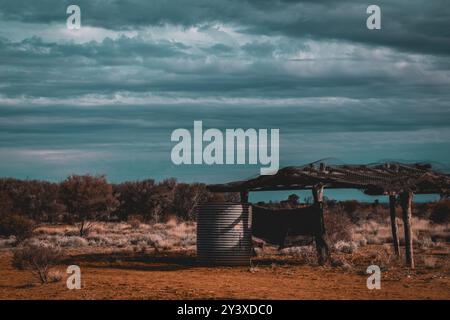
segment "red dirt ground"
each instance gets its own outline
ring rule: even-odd
[[[74,252],[60,265],[55,268],[63,273],[68,264],[77,264],[81,267],[82,277],[82,290],[67,290],[64,276],[61,282],[39,285],[29,271],[19,271],[12,268],[10,262],[12,254],[9,250],[2,250],[0,254],[0,299],[231,299],[235,298],[246,299],[450,299],[450,273],[447,267],[418,267],[413,271],[400,267],[382,272],[381,290],[367,290],[366,281],[368,275],[364,274],[364,268],[356,268],[345,270],[337,268],[300,265],[291,260],[255,260],[256,267],[205,267],[195,266],[193,255],[179,254],[169,254],[156,256],[128,253],[117,253],[111,254]],[[449,255],[437,252],[444,261],[448,261]]]

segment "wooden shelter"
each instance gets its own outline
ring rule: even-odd
[[[252,179],[221,184],[208,185],[208,190],[212,192],[239,192],[241,196],[241,202],[248,202],[248,192],[259,191],[302,190],[308,189],[312,190],[314,201],[314,206],[321,227],[314,234],[320,264],[325,264],[329,262],[329,252],[323,220],[324,213],[323,198],[323,189],[358,189],[369,195],[389,196],[391,227],[395,253],[399,256],[399,243],[396,219],[396,200],[398,196],[401,209],[404,228],[406,262],[409,267],[414,268],[413,242],[411,220],[413,194],[439,194],[443,197],[448,196],[450,188],[450,175],[433,170],[432,165],[425,163],[408,164],[395,162],[391,162],[363,165],[328,165],[323,162],[319,161],[304,166],[286,167],[281,169],[274,175],[259,176]]]

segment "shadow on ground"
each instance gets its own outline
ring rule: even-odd
[[[155,254],[141,253],[118,252],[116,253],[94,253],[75,255],[66,258],[61,262],[64,264],[71,264],[88,266],[90,267],[124,269],[148,271],[177,271],[200,266],[196,262],[195,255],[184,253],[153,253]]]
[[[145,253],[123,252],[117,252],[115,253],[95,253],[72,255],[66,258],[61,262],[64,264],[69,264],[82,265],[97,268],[105,268],[124,269],[146,271],[177,271],[194,268],[211,267],[210,265],[199,264],[196,259],[195,253],[175,252],[177,253]],[[270,258],[260,258],[254,257],[249,265],[242,267],[263,266],[270,266],[274,265],[281,266],[295,266],[306,265],[303,261],[290,258],[280,258],[278,255]]]

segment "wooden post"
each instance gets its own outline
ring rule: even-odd
[[[403,227],[404,225],[405,241],[406,263],[410,268],[414,269],[413,243],[412,234],[411,218],[412,214],[412,205],[413,193],[410,191],[406,191],[400,194],[400,200],[402,209]]]
[[[398,257],[400,255],[399,250],[399,246],[398,229],[396,219],[396,198],[394,194],[390,194],[389,197],[390,217],[391,221],[391,225],[392,235],[395,253]]]
[[[323,185],[319,185],[313,187],[312,191],[314,200],[314,207],[316,212],[317,218],[317,222],[314,234],[315,239],[319,265],[324,265],[329,264],[330,260],[330,256],[328,244],[326,238],[326,233],[324,221],[323,193]]]
[[[248,203],[248,199],[249,193],[246,189],[245,191],[241,191],[240,194],[240,199],[241,203]]]

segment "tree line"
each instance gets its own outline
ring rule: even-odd
[[[11,178],[0,178],[0,217],[15,215],[23,216],[36,222],[62,222],[71,223],[78,222],[82,223],[91,220],[126,220],[133,216],[137,216],[146,221],[156,222],[165,220],[168,216],[174,216],[183,220],[191,220],[195,218],[194,208],[198,203],[206,201],[238,201],[238,195],[233,193],[221,194],[214,194],[207,191],[205,183],[179,183],[176,179],[172,178],[158,182],[152,179],[137,181],[129,181],[117,184],[109,183],[104,175],[71,175],[61,182],[57,183],[38,180],[22,180]]]
[[[235,202],[239,201],[239,195],[235,193],[211,193],[207,191],[205,183],[180,183],[174,178],[166,179],[158,182],[152,179],[136,181],[129,181],[117,184],[109,183],[104,175],[71,175],[61,182],[57,183],[38,180],[22,180],[11,178],[0,178],[0,235],[14,235],[18,238],[27,238],[36,223],[54,223],[59,222],[79,225],[81,236],[88,231],[90,222],[99,220],[108,221],[126,221],[132,219],[147,222],[163,222],[173,215],[180,220],[195,220],[195,206],[201,202],[214,201],[228,201]],[[332,200],[326,200],[327,213],[343,212],[355,220],[359,220],[362,211],[369,211],[378,216],[382,216],[382,212],[389,213],[385,204],[381,211],[378,202],[368,206],[355,200],[339,202]],[[416,204],[414,214],[424,218],[428,218],[437,223],[450,223],[450,200],[445,199],[435,203]],[[304,204],[299,203],[299,197],[293,193],[287,200],[275,203],[266,203],[262,202],[257,204],[277,208],[293,208],[310,203],[306,198]]]

